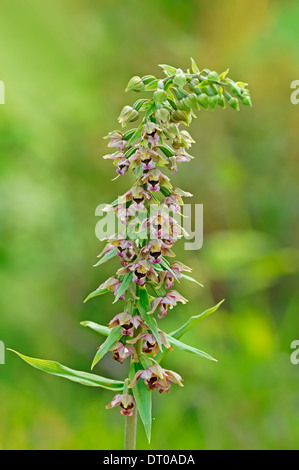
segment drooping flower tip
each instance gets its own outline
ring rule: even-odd
[[[117,394],[112,400],[106,407],[106,409],[110,409],[118,405],[120,405],[121,411],[119,412],[123,415],[132,416],[133,414],[133,410],[136,404],[135,400],[133,396],[127,393],[123,394]]]

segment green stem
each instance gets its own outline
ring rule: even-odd
[[[137,412],[136,405],[133,410],[133,415],[131,416],[126,416],[125,431],[125,450],[135,450],[136,446],[136,440],[137,420]]]

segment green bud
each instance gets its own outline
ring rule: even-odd
[[[249,95],[245,95],[244,97],[243,95],[242,102],[243,104],[248,106],[252,106],[252,104],[251,99]]]
[[[155,114],[157,119],[158,119],[163,122],[167,122],[170,114],[168,110],[164,108],[161,108],[157,110]]]
[[[209,80],[218,81],[219,79],[219,77],[217,73],[218,72],[212,71],[208,74],[208,78]]]
[[[142,80],[139,76],[135,76],[131,78],[126,88],[126,91],[134,90],[135,91],[142,91],[144,88],[144,84]]]
[[[212,110],[214,110],[216,107],[218,103],[219,95],[216,95],[212,96],[208,98],[209,102],[209,104]]]
[[[135,121],[137,118],[138,120],[139,113],[135,109],[130,106],[125,106],[122,110],[118,119],[123,128],[128,122]]]
[[[197,100],[200,105],[206,109],[208,109],[209,105],[209,100],[207,94],[203,93],[201,93],[201,94],[197,96]]]
[[[231,98],[229,101],[229,105],[234,109],[239,110],[239,103],[237,98]]]
[[[189,115],[186,111],[178,110],[176,112],[175,110],[173,114],[172,115],[172,120],[175,122],[182,122],[188,125],[190,124],[190,120],[191,120]]]
[[[191,93],[183,100],[185,105],[191,108],[199,109],[197,108],[199,107],[198,104],[197,97],[195,93]]]
[[[182,88],[186,83],[186,78],[184,73],[183,72],[177,73],[172,82],[180,88]]]
[[[163,90],[162,89],[158,89],[158,90],[154,92],[153,96],[155,103],[159,105],[163,103],[167,98],[168,97],[167,93]]]

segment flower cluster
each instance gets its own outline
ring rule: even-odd
[[[126,132],[116,130],[108,134],[108,146],[116,151],[103,157],[111,160],[115,166],[117,175],[122,176],[130,170],[135,176],[135,183],[127,192],[104,209],[113,212],[125,229],[121,232],[105,237],[106,245],[100,256],[109,258],[115,255],[120,258],[121,266],[115,274],[99,286],[92,296],[109,291],[114,293],[115,301],[121,300],[126,301],[122,311],[109,322],[109,328],[121,334],[113,336],[114,344],[109,344],[113,359],[122,363],[127,358],[131,358],[131,362],[139,364],[124,395],[116,395],[108,408],[120,404],[122,414],[130,414],[136,403],[128,391],[135,388],[142,378],[149,391],[156,389],[169,393],[172,383],[182,386],[182,378],[178,373],[163,369],[159,364],[162,354],[171,349],[169,338],[157,325],[157,319],[162,319],[178,303],[186,304],[187,300],[174,288],[175,282],[183,278],[192,279],[184,273],[192,269],[178,261],[170,261],[175,255],[172,249],[175,242],[186,234],[174,216],[181,211],[184,196],[191,198],[192,194],[172,185],[169,175],[177,172],[179,164],[189,162],[193,157],[187,152],[194,141],[190,135],[181,125],[189,125],[196,110],[226,106],[226,101],[234,110],[239,108],[239,100],[250,106],[250,97],[245,83],[231,81],[225,72],[219,75],[207,69],[200,71],[192,59],[192,70],[185,73],[180,69],[165,65],[161,66],[167,77],[160,80],[152,76],[132,77],[126,90],[153,92],[152,97],[139,99],[131,106],[125,106],[118,117],[122,127],[137,120],[144,112],[140,125]]]

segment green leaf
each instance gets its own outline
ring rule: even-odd
[[[158,145],[158,149],[159,147],[160,149],[167,157],[171,157],[173,156],[175,152],[169,145],[165,144],[161,145]]]
[[[121,331],[121,326],[119,325],[114,328],[110,329],[110,333],[104,342],[98,350],[93,360],[91,368],[92,370],[94,367],[99,361],[115,344],[121,337],[122,336]]]
[[[142,127],[143,129],[143,124],[142,122],[131,137],[127,144],[127,146],[130,146],[137,140],[141,137]]]
[[[113,304],[117,302],[119,299],[126,291],[129,287],[132,282],[133,273],[131,272],[125,275],[124,276],[122,282],[117,292],[117,294],[113,303]]]
[[[183,326],[173,332],[172,332],[166,337],[170,336],[173,342],[173,340],[178,339],[187,331],[196,324],[202,319],[209,315],[217,310],[220,305],[224,302],[224,298],[223,300],[213,307],[207,310],[196,316],[192,316]],[[170,350],[166,349],[162,352],[160,352],[156,355],[155,359],[157,362],[161,362],[162,360]],[[168,337],[169,343],[170,341]]]
[[[106,293],[110,291],[107,289],[98,289],[94,291],[89,294],[84,301],[84,303],[91,299],[92,298]]]
[[[123,388],[123,382],[114,380],[89,373],[80,371],[77,371],[64,366],[57,362],[47,360],[43,360],[30,357],[24,355],[14,350],[8,349],[13,352],[19,356],[26,362],[32,366],[38,369],[53,375],[59,376],[84,385],[88,386],[99,387],[111,390],[117,391],[121,391]]]
[[[199,355],[213,361],[218,362],[217,360],[205,352],[193,347],[183,343],[170,335],[166,334],[166,336],[168,340],[171,345],[180,349],[194,354]]]
[[[203,284],[200,283],[192,277],[187,275],[183,273],[181,273],[181,277],[185,279],[193,282],[196,283],[202,287],[204,287]]]
[[[164,64],[159,64],[159,68],[160,66],[164,71],[167,76],[175,75],[177,71],[177,69],[175,67]]]
[[[111,259],[115,256],[117,252],[117,248],[116,248],[111,251],[105,254],[97,263],[93,265],[95,267],[100,265]]]
[[[191,59],[191,68],[193,73],[196,74],[200,74],[200,71],[196,63],[192,57]]]
[[[190,317],[190,319],[183,325],[178,329],[171,333],[169,334],[174,338],[179,339],[184,333],[194,326],[201,320],[211,314],[215,312],[224,301],[224,298],[223,300],[218,303],[218,304],[211,308],[206,310],[200,314],[195,316]]]
[[[83,321],[79,323],[84,327],[88,327],[93,330],[105,336],[107,336],[110,334],[111,330],[108,326],[103,326],[91,321]]]
[[[137,295],[139,298],[137,301],[137,307],[144,321],[149,327],[154,335],[157,342],[161,351],[162,351],[161,339],[160,338],[156,321],[152,314],[148,314],[148,313],[151,309],[148,295],[147,291],[145,287],[138,286]]]
[[[148,441],[150,444],[151,436],[152,414],[152,393],[147,387],[142,379],[132,388],[133,393],[136,403],[139,414],[144,426]],[[139,370],[143,370],[142,364],[133,361],[130,368],[129,377],[132,382],[135,375]]]

